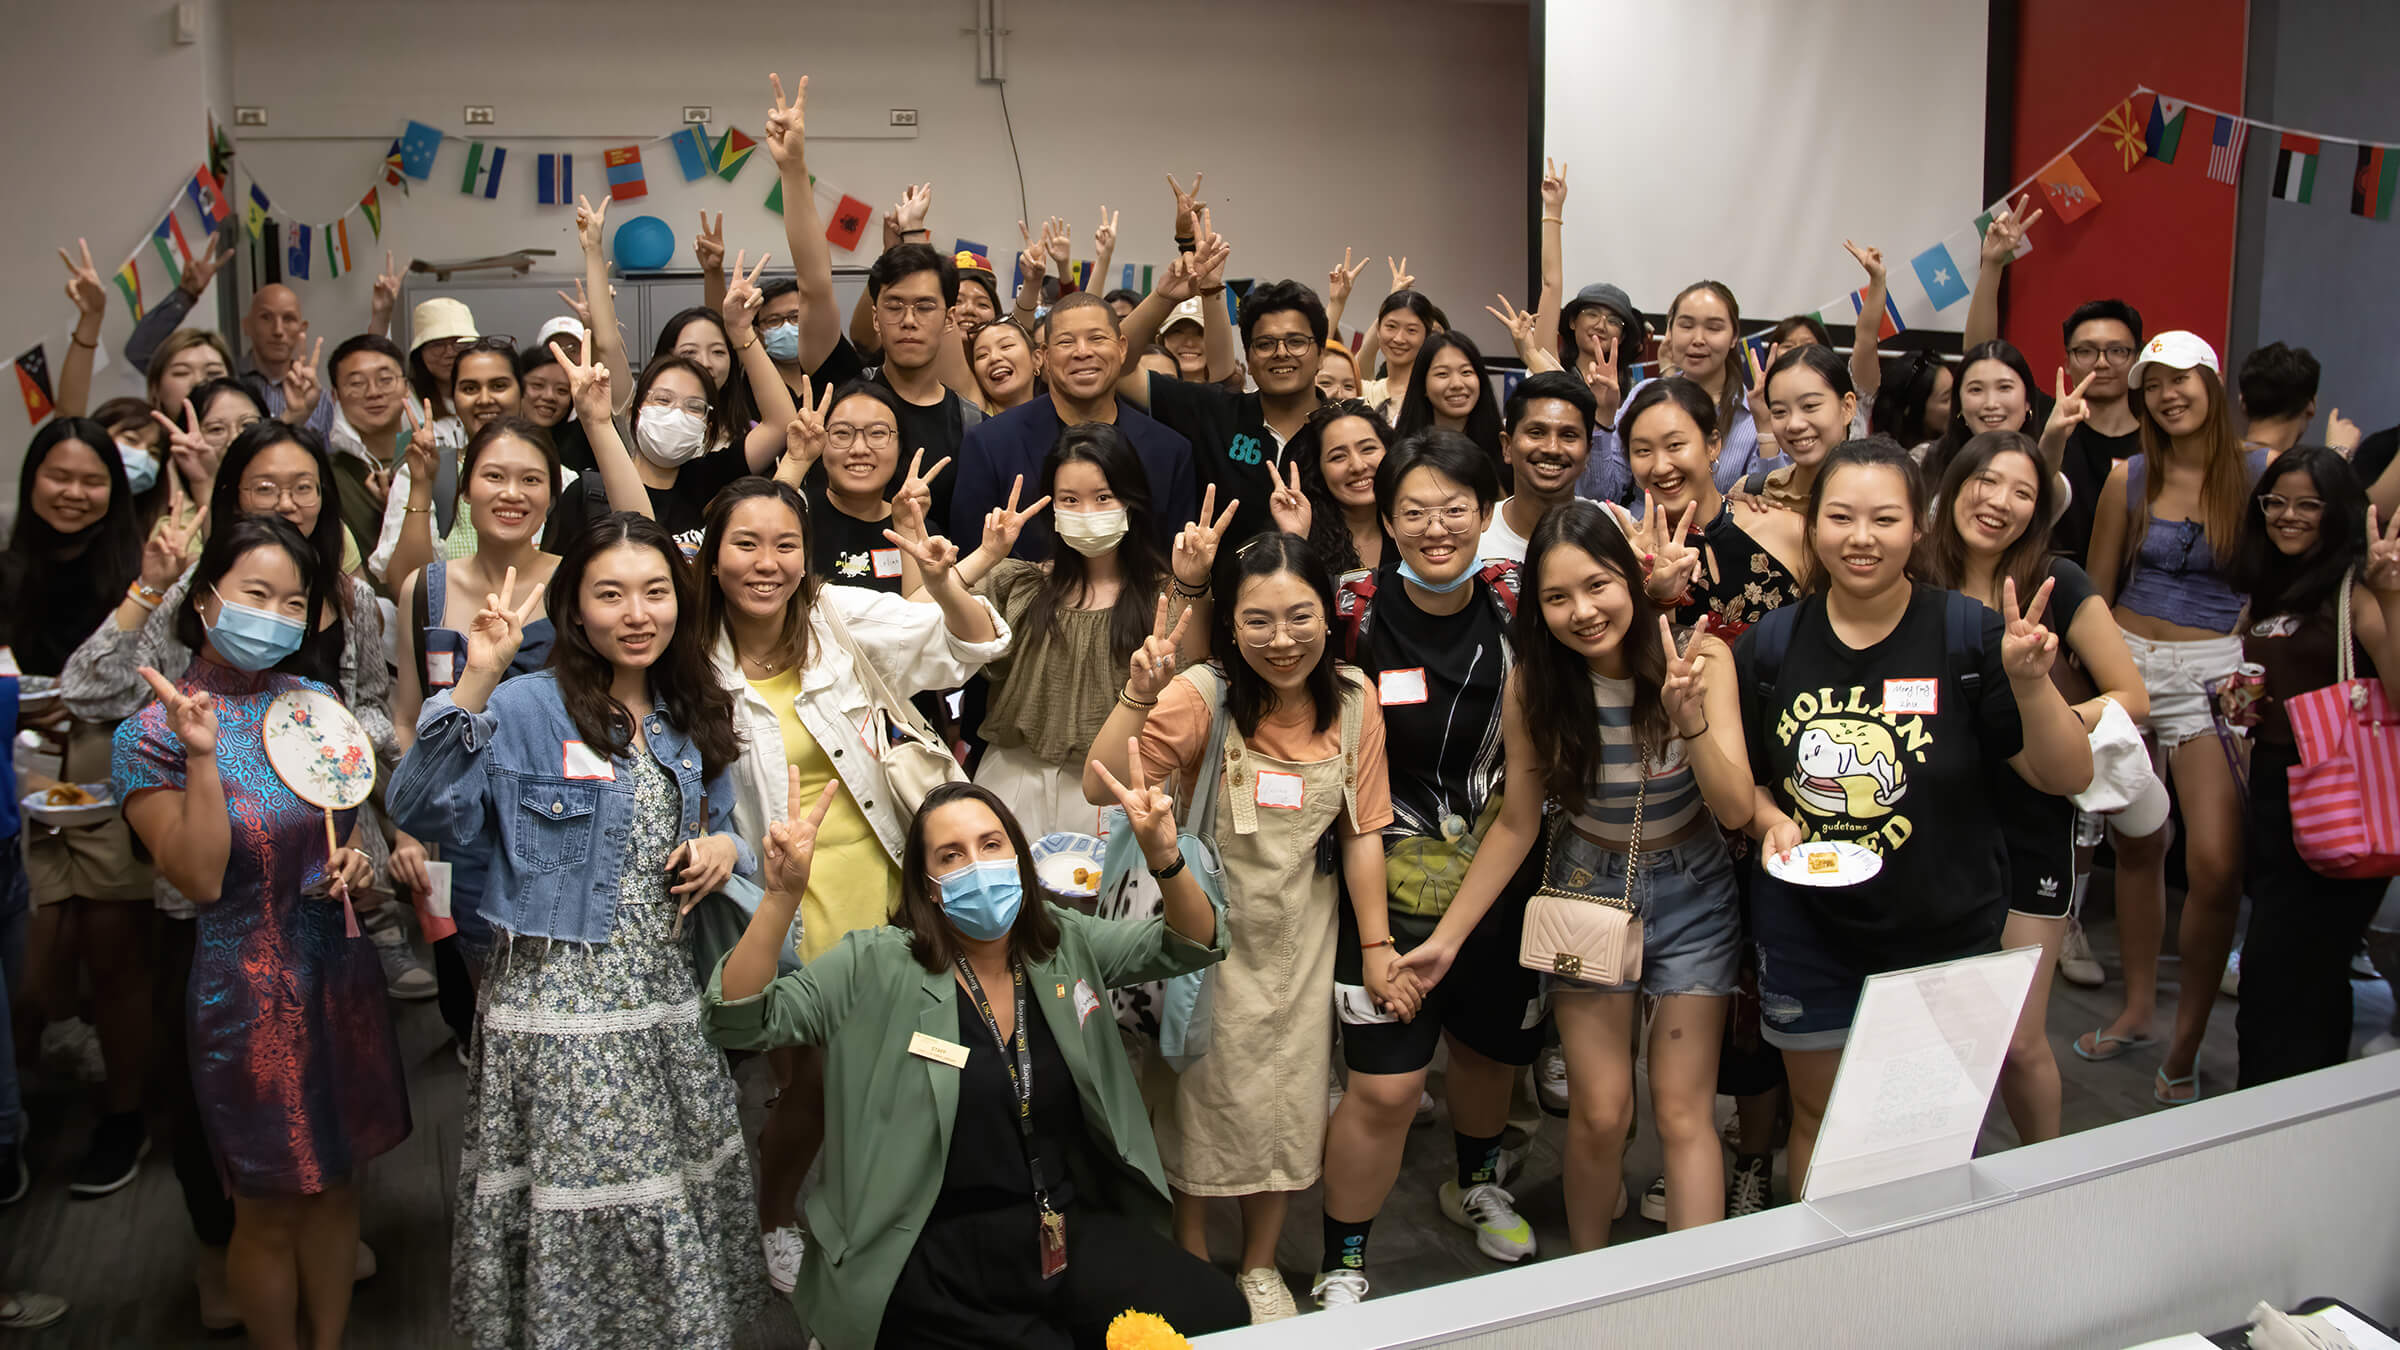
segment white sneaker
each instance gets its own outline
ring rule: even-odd
[[[432,998],[438,993],[438,982],[432,971],[418,958],[410,944],[405,926],[396,923],[367,931],[385,973],[389,997],[416,1002]]]
[[[1486,1255],[1498,1261],[1513,1263],[1535,1252],[1535,1240],[1529,1224],[1513,1209],[1513,1196],[1494,1183],[1481,1183],[1461,1191],[1455,1180],[1443,1182],[1438,1192],[1442,1211],[1453,1223],[1476,1231],[1478,1248]]]
[[[792,1292],[802,1265],[805,1249],[805,1239],[801,1229],[794,1225],[773,1229],[763,1234],[762,1241],[770,1284],[780,1293],[788,1294]]]
[[[1363,1301],[1369,1286],[1366,1278],[1361,1271],[1344,1268],[1318,1274],[1312,1286],[1312,1294],[1321,1309],[1355,1305]]]
[[[1429,1092],[1421,1092],[1420,1101],[1417,1106],[1413,1122],[1418,1127],[1429,1123],[1435,1118],[1436,1104]]]
[[[2238,948],[2229,954],[2219,985],[2220,992],[2227,997],[2239,997],[2241,952]]]
[[[2098,988],[2105,982],[2105,972],[2095,957],[2079,919],[2070,918],[2062,946],[2058,967],[2060,977],[2070,983],[2085,988]]]
[[[1237,1277],[1237,1286],[1251,1309],[1252,1325],[1286,1319],[1297,1315],[1297,1309],[1289,1289],[1279,1271],[1270,1266],[1243,1271]]]
[[[1643,1195],[1640,1202],[1640,1213],[1644,1219],[1658,1223],[1666,1223],[1667,1180],[1663,1175],[1653,1182]]]
[[[1567,1071],[1562,1049],[1550,1046],[1542,1052],[1535,1065],[1537,1092],[1542,1109],[1550,1115],[1563,1118],[1569,1112],[1569,1089]]]

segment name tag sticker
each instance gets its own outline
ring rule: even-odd
[[[908,1048],[910,1054],[938,1062],[954,1068],[962,1068],[967,1061],[969,1053],[967,1047],[919,1032],[913,1035]]]
[[[1421,667],[1401,670],[1387,670],[1379,674],[1379,697],[1382,707],[1421,704],[1427,701],[1428,689],[1425,669]]]
[[[1261,771],[1256,778],[1255,798],[1257,806],[1293,810],[1300,809],[1303,803],[1303,778],[1298,774],[1276,771]]]
[[[452,687],[456,682],[456,655],[448,651],[428,651],[425,655],[427,683],[429,688],[440,689]]]
[[[564,741],[563,746],[563,776],[569,779],[616,781],[611,761],[592,751],[582,741]]]
[[[878,578],[889,578],[901,576],[902,571],[902,555],[901,550],[894,548],[872,550],[870,556],[874,575]]]
[[[1938,713],[1939,677],[1886,679],[1881,710],[1888,714],[1934,715]]]
[[[1079,979],[1075,986],[1075,1004],[1079,1027],[1100,1007],[1100,999],[1087,981]]]
[[[431,887],[425,903],[426,912],[437,918],[452,919],[453,863],[429,860],[424,864]]]

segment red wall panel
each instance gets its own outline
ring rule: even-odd
[[[2190,114],[2174,164],[2142,160],[2128,173],[2105,131],[2084,142],[2074,154],[2102,198],[2100,206],[2070,225],[2049,212],[2032,229],[2033,254],[2010,266],[2002,333],[2025,352],[2044,387],[2064,360],[2059,325],[2075,306],[2090,298],[2121,296],[2141,312],[2148,332],[2188,327],[2223,351],[2230,309],[2238,189],[2206,177],[2211,122]],[[2028,178],[2141,83],[2174,97],[2238,113],[2243,109],[2248,0],[2020,0],[2011,181]]]

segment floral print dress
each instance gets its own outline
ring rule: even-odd
[[[678,786],[650,754],[639,752],[615,762],[635,779],[636,804],[612,935],[604,945],[521,939],[497,949],[486,974],[463,1138],[453,1256],[452,1323],[474,1346],[511,1348],[722,1347],[763,1304],[765,1286],[751,1172],[739,1125],[734,1084],[699,1027],[699,995],[675,929],[678,904],[664,863],[678,841]]]

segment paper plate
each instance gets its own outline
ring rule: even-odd
[[[1102,840],[1090,835],[1064,831],[1047,834],[1030,846],[1037,873],[1044,886],[1061,895],[1081,899],[1097,896],[1102,875],[1105,847]]]
[[[49,802],[50,789],[38,790],[23,797],[19,805],[26,815],[45,825],[62,828],[89,824],[104,820],[115,814],[118,808],[110,782],[75,785],[94,800],[77,804],[60,805]]]
[[[310,804],[328,810],[354,809],[366,802],[374,787],[377,769],[373,747],[361,725],[336,699],[315,690],[295,689],[278,694],[270,704],[261,727],[269,765],[294,793]]]
[[[1817,841],[1802,844],[1780,857],[1770,854],[1765,858],[1764,866],[1769,875],[1791,884],[1820,887],[1844,887],[1864,882],[1880,872],[1881,860],[1878,854],[1860,845],[1844,841]]]

